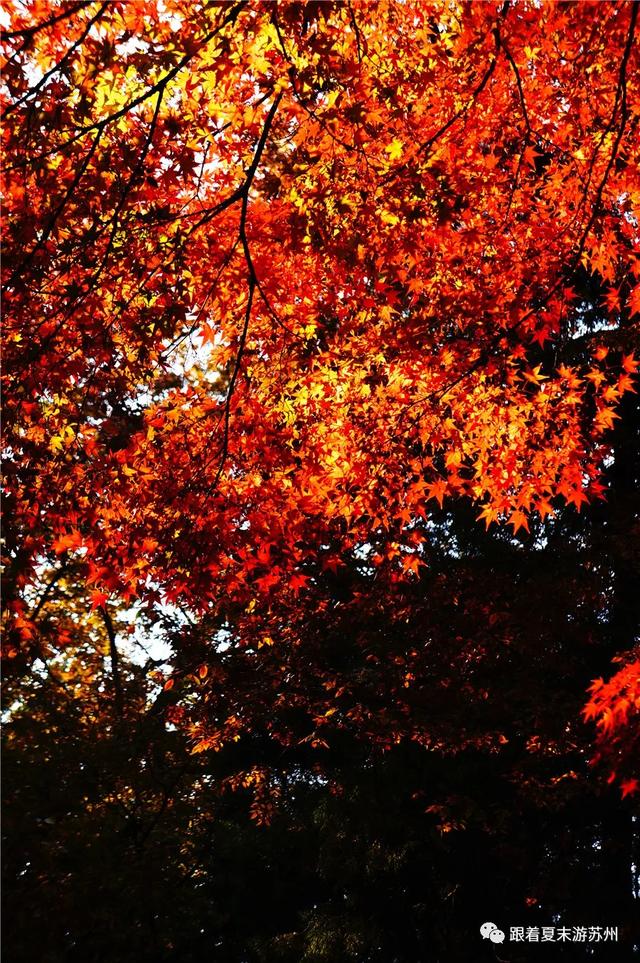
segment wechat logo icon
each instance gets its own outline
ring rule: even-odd
[[[493,923],[490,922],[486,922],[481,925],[480,930],[483,939],[488,939],[495,943],[502,943],[505,939],[505,933],[501,930]]]

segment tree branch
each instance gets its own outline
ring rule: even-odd
[[[124,713],[124,704],[119,662],[119,655],[116,642],[116,635],[115,630],[111,616],[106,606],[99,606],[99,611],[102,618],[108,635],[115,708],[118,717],[122,720]]]

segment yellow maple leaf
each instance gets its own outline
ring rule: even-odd
[[[400,139],[396,138],[390,143],[386,146],[385,150],[389,155],[389,160],[395,160],[401,158],[403,153],[403,143]]]

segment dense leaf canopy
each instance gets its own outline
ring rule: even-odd
[[[194,2],[190,0],[6,0],[3,15],[4,264],[5,649],[15,717],[9,740],[30,758],[45,737],[59,741],[63,769],[99,735],[107,774],[87,813],[116,800],[127,809],[137,776],[129,767],[152,744],[176,779],[138,789],[149,802],[151,835],[187,771],[191,781],[175,812],[190,811],[203,788],[221,803],[232,789],[262,830],[295,804],[335,829],[377,766],[401,784],[417,840],[421,818],[435,835],[486,827],[522,806],[563,812],[582,794],[626,817],[638,785],[639,660],[637,647],[638,417],[634,391],[640,305],[640,78],[636,3],[486,2]],[[334,933],[324,949],[293,941],[289,959],[372,959],[383,936],[364,936],[354,910],[344,932],[314,917],[307,932]],[[469,789],[476,768],[503,787],[493,800]],[[444,900],[447,871],[436,869],[430,899]],[[155,934],[155,959],[163,959],[171,939]],[[142,668],[131,655],[142,644],[151,652]],[[221,960],[245,958],[233,939]],[[421,959],[420,940],[397,959]],[[388,806],[375,795],[371,821]],[[65,741],[77,710],[77,739]]]

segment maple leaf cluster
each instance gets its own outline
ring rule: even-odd
[[[602,758],[612,768],[609,781],[619,780],[623,796],[637,792],[640,787],[640,781],[632,774],[636,771],[640,733],[638,718],[640,711],[640,660],[632,653],[626,657],[618,656],[615,661],[623,664],[606,683],[603,679],[595,680],[591,687],[591,697],[584,710],[585,718],[596,722],[598,733],[596,761]]]
[[[23,596],[44,561],[76,564],[99,612],[114,599],[156,607],[174,605],[232,628],[241,661],[259,649],[266,666],[264,692],[213,725],[184,712],[197,749],[222,747],[286,696],[278,650],[303,644],[305,608],[326,613],[334,602],[326,584],[364,555],[391,605],[398,584],[421,577],[432,514],[446,504],[471,503],[478,518],[525,538],[531,521],[599,497],[620,399],[633,389],[639,285],[640,178],[635,156],[640,99],[635,4],[379,3],[246,3],[195,5],[184,0],[23,4],[10,0],[5,5],[3,97],[5,177],[4,259],[6,503],[12,519],[7,545],[8,652],[33,654],[34,625]],[[575,348],[588,333],[577,278],[598,280],[600,328],[581,354]],[[354,708],[351,722],[383,743],[397,737],[379,721],[371,726]],[[209,676],[200,680],[205,691],[218,672],[213,644]],[[318,727],[330,711],[320,699]]]

